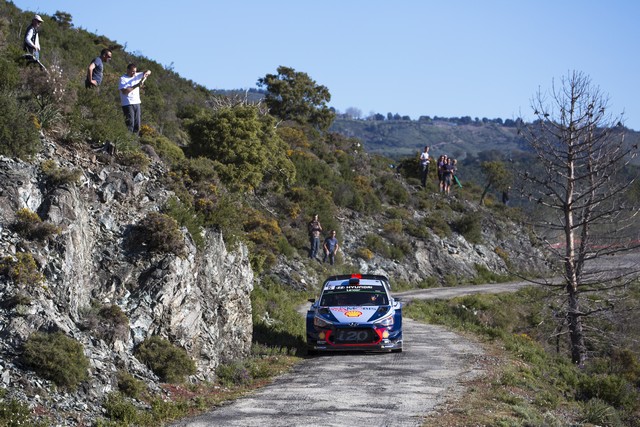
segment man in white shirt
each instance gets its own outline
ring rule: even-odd
[[[121,102],[126,124],[129,130],[134,133],[138,133],[140,129],[141,117],[141,109],[140,88],[151,73],[150,69],[143,73],[137,72],[137,68],[136,64],[132,63],[127,66],[127,72],[120,79],[119,86]]]
[[[33,18],[31,24],[27,28],[25,35],[23,47],[25,51],[32,55],[35,60],[38,61],[40,54],[40,47],[38,31],[43,21],[43,20],[40,16],[36,14]]]
[[[428,175],[429,167],[429,146],[425,146],[423,151],[420,155],[421,178],[421,181],[422,187],[426,187],[426,180]]]

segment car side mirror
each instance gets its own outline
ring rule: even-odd
[[[309,297],[308,302],[313,303],[315,303],[316,299],[315,301],[315,298],[310,298]]]

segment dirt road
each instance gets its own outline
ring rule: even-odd
[[[290,372],[278,378],[270,385],[249,396],[196,418],[181,421],[175,426],[266,426],[270,427],[287,426],[421,426],[423,417],[445,401],[462,395],[464,381],[480,374],[477,362],[483,351],[478,345],[440,326],[422,324],[404,318],[404,352],[384,354],[336,354],[309,358],[298,365]],[[414,299],[445,299],[469,294],[511,292],[532,284],[527,282],[448,288],[435,288],[394,294],[406,303]],[[626,257],[605,259],[592,269],[592,274],[638,271],[639,254],[632,254]],[[308,306],[302,306],[299,311],[305,315]]]
[[[405,345],[403,353],[363,354],[335,354],[310,358],[296,366],[293,371],[278,378],[275,382],[252,395],[241,399],[207,414],[177,423],[176,426],[270,426],[421,426],[421,417],[449,398],[459,395],[463,391],[460,382],[477,374],[474,359],[483,352],[478,346],[439,326],[424,325],[405,318]]]
[[[459,396],[463,392],[462,382],[479,374],[475,361],[482,351],[479,346],[441,326],[421,324],[404,318],[404,353],[365,354],[355,353],[326,355],[307,359],[298,365],[290,372],[278,378],[270,385],[253,394],[198,417],[178,422],[175,426],[354,426],[420,426],[424,415],[434,410],[436,406],[453,397]],[[437,288],[395,294],[407,303],[412,299],[447,298],[462,294],[514,291],[528,284],[520,283],[453,288]],[[302,314],[306,314],[307,306],[299,308]]]

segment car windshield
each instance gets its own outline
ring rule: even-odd
[[[341,292],[332,291],[330,292],[325,292],[322,296],[320,303],[321,306],[372,306],[387,305],[388,301],[386,293],[373,291],[357,292]]]

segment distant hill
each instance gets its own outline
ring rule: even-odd
[[[366,151],[383,155],[396,160],[417,155],[425,145],[431,146],[431,155],[447,154],[467,163],[475,159],[484,157],[493,158],[500,153],[509,157],[530,151],[527,142],[518,133],[518,129],[515,123],[502,124],[494,122],[464,122],[459,119],[401,120],[357,120],[341,117],[337,117],[330,130],[351,137],[359,138],[363,143]],[[638,144],[640,140],[640,133],[629,129],[625,140],[631,144]],[[639,159],[634,159],[634,163],[640,164]]]

